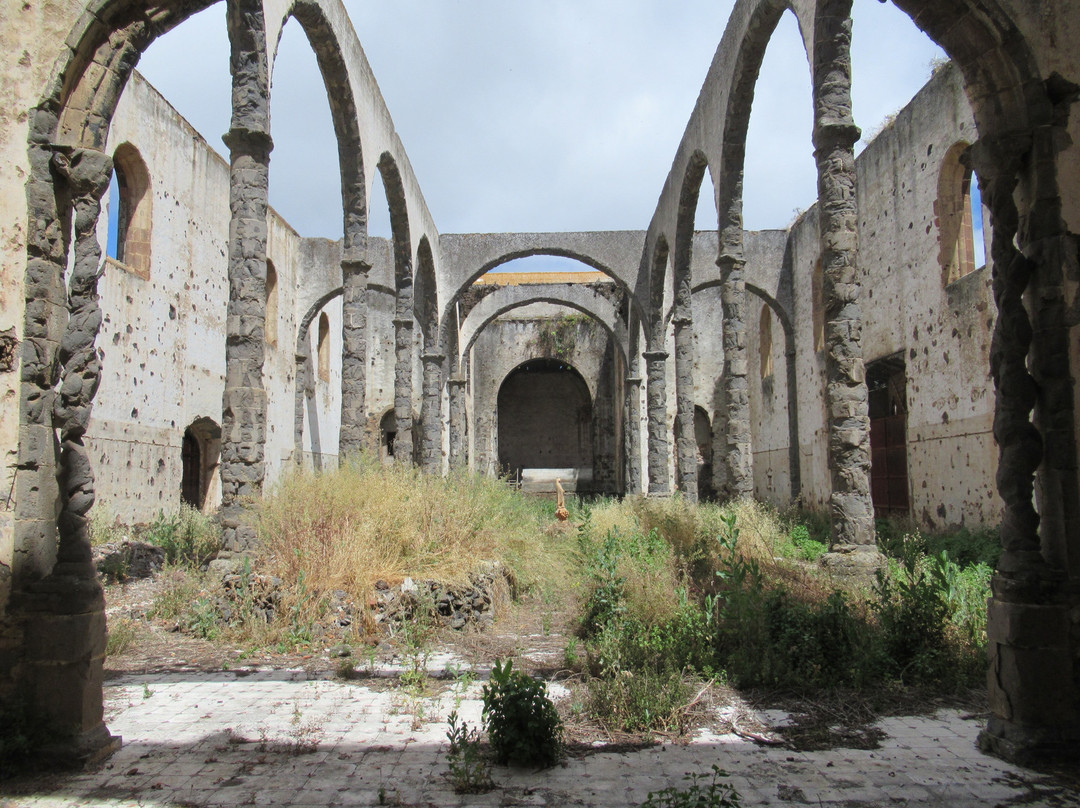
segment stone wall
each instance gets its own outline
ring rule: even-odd
[[[997,451],[992,437],[993,389],[987,361],[995,311],[989,286],[991,269],[985,266],[950,284],[943,282],[939,223],[935,215],[943,159],[954,143],[973,139],[973,121],[957,70],[945,66],[857,158],[858,177],[860,266],[864,291],[863,351],[866,363],[902,352],[906,364],[908,465],[912,516],[926,527],[995,524],[1001,519],[1001,506],[994,485]],[[820,299],[817,207],[797,220],[788,237],[794,275],[794,310],[803,500],[812,507],[825,507],[830,490],[826,461]],[[756,494],[762,498],[783,501],[786,495],[776,482],[786,474],[787,418],[782,329],[774,316],[772,331],[774,375],[761,379],[758,325],[762,302],[753,305],[747,336],[751,365]]]

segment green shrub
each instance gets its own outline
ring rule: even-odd
[[[512,763],[522,765],[550,766],[559,761],[563,755],[562,723],[543,683],[521,672],[512,670],[512,660],[507,660],[504,664],[496,659],[489,682],[482,689],[483,715],[495,759],[500,764]]]
[[[105,656],[116,656],[121,655],[134,646],[138,634],[139,622],[129,618],[118,618],[108,622]]]
[[[925,562],[912,554],[899,566],[895,566],[890,571],[878,570],[874,590],[876,598],[871,604],[879,619],[886,662],[893,674],[902,679],[919,682],[932,681],[945,671],[948,661],[945,654],[949,612],[946,596],[948,585],[945,560],[940,557],[930,557]]]
[[[586,680],[589,710],[609,730],[633,732],[664,731],[682,732],[686,717],[683,709],[691,695],[681,672],[668,668],[661,673],[646,667],[638,669],[625,669],[609,675],[591,677]]]
[[[176,514],[166,517],[163,511],[159,511],[159,515],[146,529],[144,537],[147,542],[165,549],[166,558],[170,563],[200,566],[212,559],[221,548],[221,536],[220,529],[211,518],[184,502]]]

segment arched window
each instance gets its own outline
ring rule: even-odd
[[[944,283],[949,285],[985,264],[982,206],[975,175],[960,159],[970,145],[965,142],[959,142],[951,147],[944,158],[939,176],[938,195],[935,205],[935,210],[940,246],[940,260]]]
[[[123,143],[114,152],[114,178],[110,188],[108,256],[129,271],[145,279],[150,276],[152,208],[152,194],[149,174],[146,166],[137,149],[129,143]]]
[[[772,315],[768,305],[762,305],[759,327],[759,346],[761,379],[765,379],[773,375]]]
[[[318,345],[317,349],[318,357],[318,374],[320,380],[329,382],[330,376],[330,329],[329,318],[325,312],[320,315],[318,330]]]
[[[268,260],[266,274],[266,304],[264,340],[267,347],[276,347],[278,338],[278,278],[273,262]]]
[[[820,256],[816,261],[812,273],[811,283],[814,350],[819,353],[825,349],[824,328],[825,319],[824,312],[823,268]]]

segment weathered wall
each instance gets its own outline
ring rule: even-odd
[[[602,411],[622,396],[615,394],[615,384],[620,381],[615,370],[610,336],[606,330],[589,320],[580,320],[575,327],[572,349],[555,356],[541,349],[541,328],[568,312],[564,309],[548,304],[532,304],[498,318],[480,333],[470,354],[471,391],[470,455],[474,469],[487,473],[495,472],[498,462],[498,396],[501,385],[510,372],[527,360],[537,358],[556,358],[575,368],[588,386],[593,405],[593,420],[608,437],[619,434],[614,424],[614,413]],[[611,471],[600,471],[598,482],[606,476],[612,491],[618,479],[616,470],[622,461],[616,456],[619,450],[614,439],[598,441],[594,432],[593,447],[605,453],[598,465]]]
[[[862,330],[865,362],[903,352],[907,367],[908,459],[912,515],[927,527],[992,524],[999,520],[1001,505],[993,488],[997,451],[991,435],[993,395],[987,360],[994,319],[988,267],[947,285],[943,280],[939,227],[935,216],[942,160],[951,145],[974,138],[972,116],[956,70],[944,67],[858,157],[859,242],[866,314]],[[824,507],[829,493],[822,381],[824,361],[820,337],[820,284],[815,279],[819,248],[816,206],[796,222],[789,235],[794,277],[794,311],[803,496],[808,506]],[[746,334],[754,367],[752,393],[756,493],[765,498],[774,498],[777,479],[786,473],[787,424],[783,373],[782,332],[779,321],[772,320],[774,376],[762,383],[758,345],[759,304],[755,304]]]
[[[110,133],[108,151],[126,142],[137,148],[150,173],[152,201],[151,268],[146,280],[110,258],[100,289],[104,322],[98,344],[105,368],[88,436],[96,474],[99,501],[124,522],[144,522],[179,507],[182,475],[181,445],[185,428],[198,418],[209,418],[220,426],[224,371],[225,318],[228,289],[226,259],[229,224],[229,167],[148,83],[135,73],[121,99]],[[293,394],[295,314],[290,301],[296,298],[299,237],[273,210],[269,215],[268,256],[277,271],[279,301],[276,345],[267,345],[264,374],[268,395],[266,469],[267,482],[275,481],[292,455]],[[99,221],[99,240],[107,243],[108,209]]]

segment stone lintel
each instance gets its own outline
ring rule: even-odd
[[[689,326],[693,324],[692,316],[688,314],[679,314],[672,318],[673,325],[682,326]]]
[[[403,327],[412,328],[414,322],[413,318],[395,318],[391,321],[395,327]]]
[[[447,385],[460,386],[465,386],[469,381],[465,378],[460,378],[455,377],[447,379]]]
[[[625,378],[624,382],[627,387],[640,386],[643,380],[642,377],[629,377]]]
[[[423,363],[442,363],[446,358],[445,354],[435,352],[431,353],[423,353],[420,358]]]

